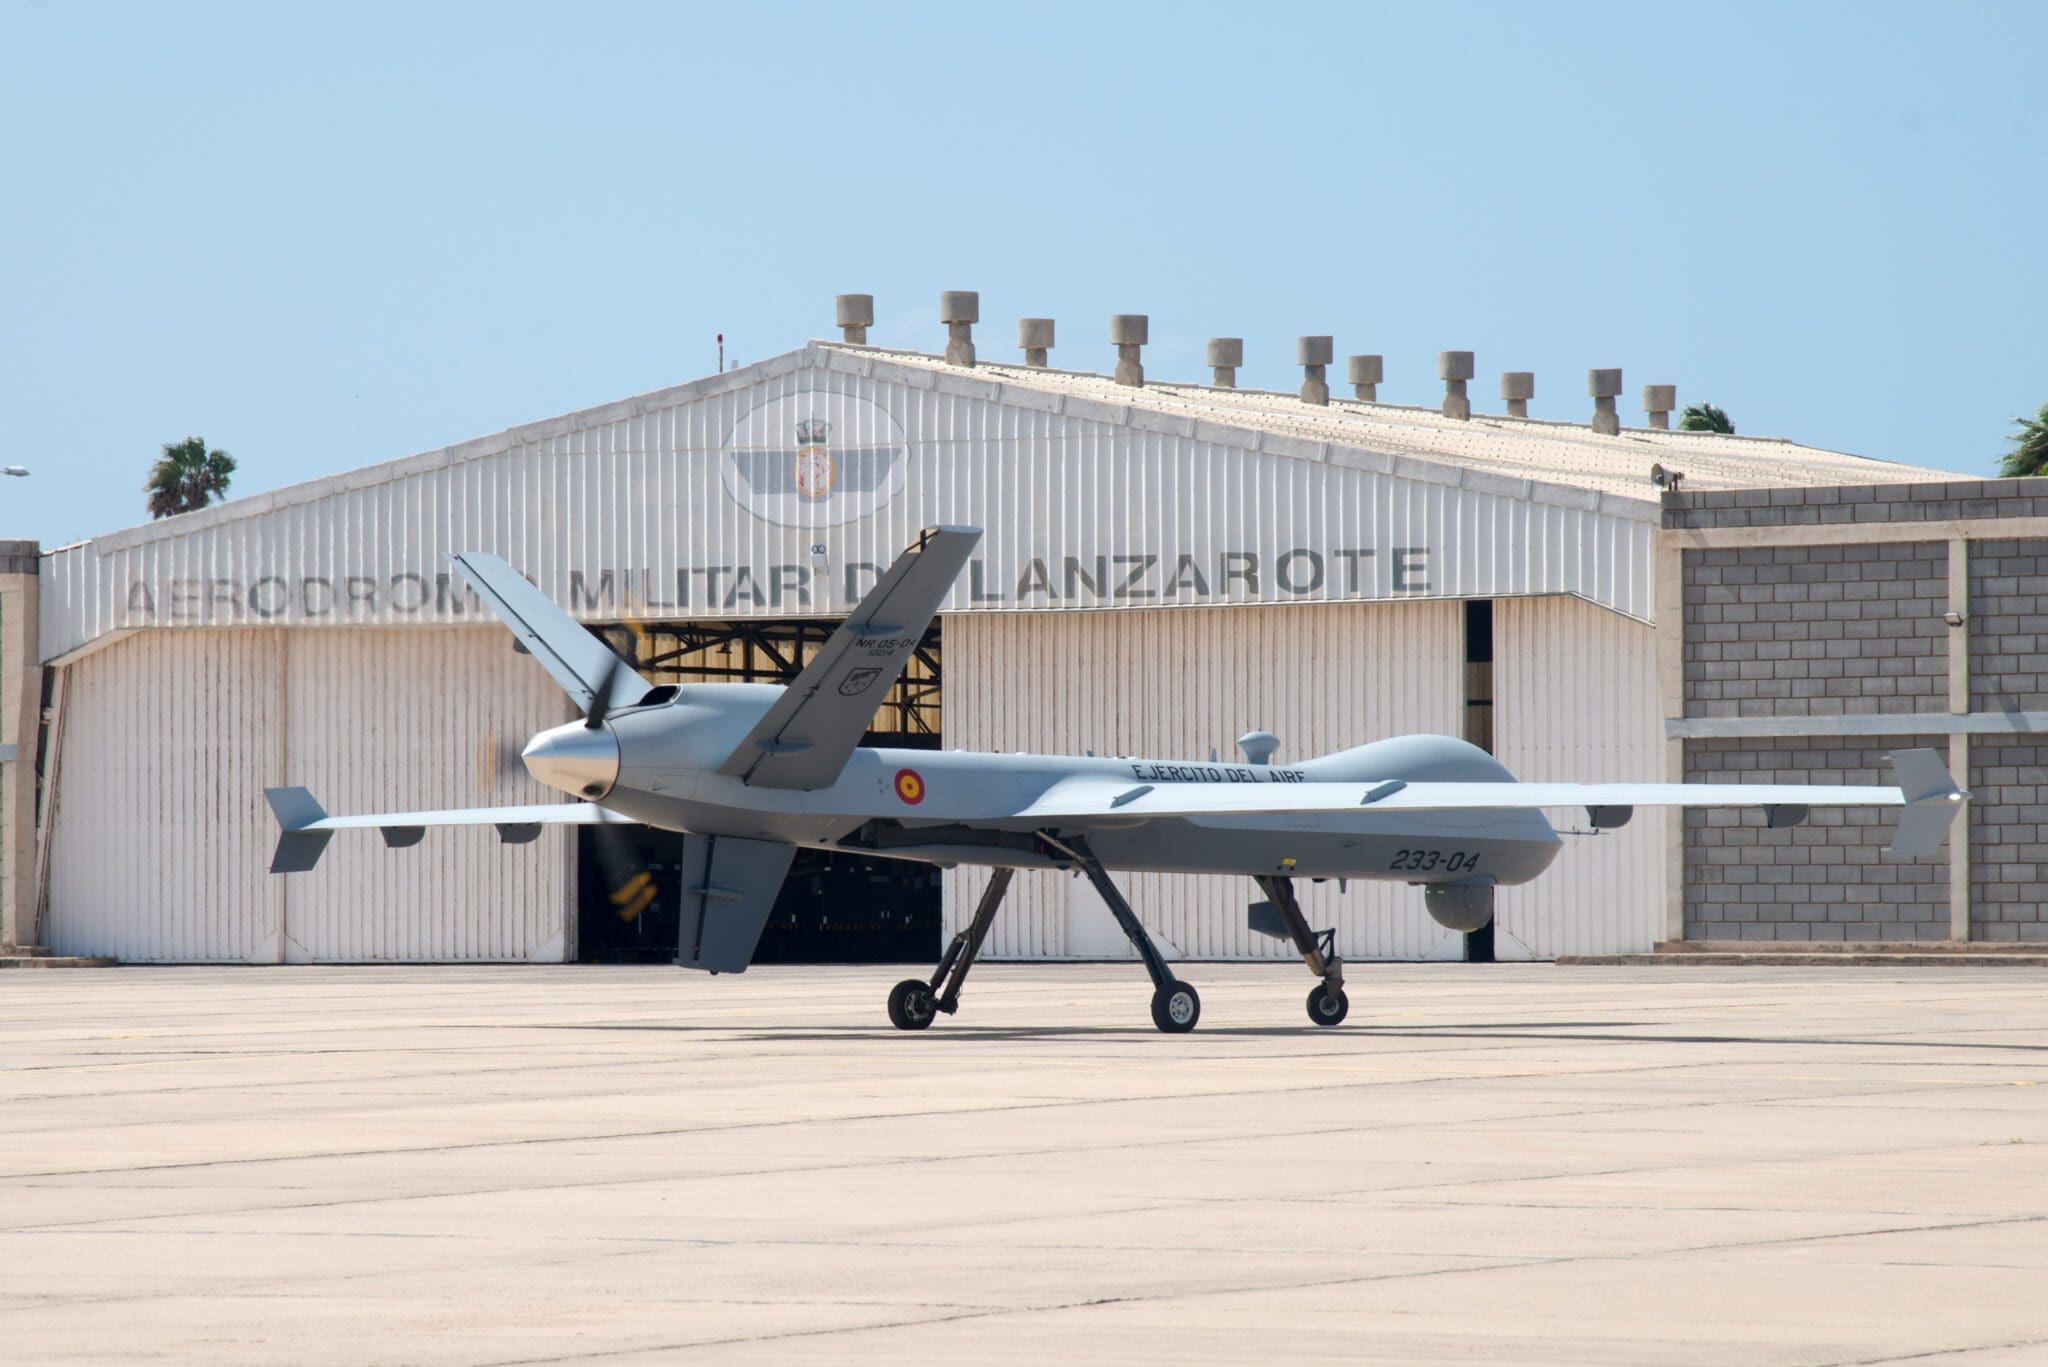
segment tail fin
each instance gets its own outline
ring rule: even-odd
[[[1971,795],[1958,786],[1934,749],[1915,749],[1896,752],[1889,756],[1904,806],[1889,852],[1900,857],[1923,857],[1935,853],[1955,816]]]
[[[265,796],[282,829],[270,869],[272,873],[307,872],[315,867],[333,834],[332,830],[308,830],[304,828],[327,819],[327,814],[307,788],[301,787],[266,788]]]
[[[605,708],[627,706],[638,702],[650,691],[651,685],[500,557],[479,552],[459,552],[449,558],[510,631],[586,714],[609,678]]]

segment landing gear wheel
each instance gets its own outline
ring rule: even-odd
[[[1311,1021],[1320,1026],[1330,1027],[1340,1024],[1348,1014],[1349,1004],[1347,995],[1340,987],[1336,993],[1335,1007],[1332,1011],[1327,999],[1325,986],[1318,984],[1307,997],[1307,1011]]]
[[[1158,1029],[1167,1033],[1186,1033],[1194,1028],[1199,1018],[1200,1002],[1197,992],[1190,984],[1176,980],[1171,980],[1155,991],[1151,1006],[1152,1017]]]
[[[936,1003],[931,988],[922,980],[912,979],[899,982],[889,993],[887,1008],[890,1021],[898,1029],[909,1031],[922,1030],[930,1026],[936,1014]]]

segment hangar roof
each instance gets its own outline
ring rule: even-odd
[[[1574,424],[1482,417],[1460,422],[1421,408],[1340,400],[1314,407],[1289,394],[1167,383],[1125,387],[1102,375],[995,365],[960,368],[929,356],[819,341],[730,371],[408,457],[254,495],[60,548],[42,557],[42,657],[53,660],[133,629],[230,625],[343,626],[464,622],[476,615],[445,563],[453,550],[502,554],[582,618],[829,615],[858,596],[858,572],[888,562],[922,526],[951,522],[988,527],[980,555],[948,610],[996,611],[1572,594],[1643,621],[1651,615],[1650,545],[1662,512],[1650,465],[1683,470],[1690,489],[1946,481],[1944,474],[1766,439],[1632,430],[1606,437]]]
[[[1655,503],[1658,493],[1649,481],[1653,463],[1682,472],[1686,489],[1699,490],[1935,482],[1958,478],[1950,473],[1807,446],[1783,438],[1625,428],[1618,437],[1598,434],[1585,424],[1478,414],[1467,420],[1447,418],[1436,409],[1339,398],[1335,383],[1328,406],[1312,405],[1291,393],[1206,386],[1148,379],[1142,388],[1127,387],[1102,374],[982,363],[969,372],[931,355],[825,342],[816,345],[952,375],[973,374],[1015,386],[1452,465],[1515,479],[1529,479]]]
[[[1947,482],[1958,475],[1807,446],[1782,438],[1624,428],[1619,436],[1600,436],[1584,424],[1480,414],[1459,421],[1426,407],[1355,401],[1333,395],[1328,406],[1310,405],[1291,393],[1147,380],[1142,387],[1125,386],[1100,373],[982,363],[969,370],[922,353],[813,340],[805,347],[717,375],[521,426],[429,452],[370,465],[101,535],[79,544],[111,548],[156,541],[508,450],[532,440],[586,430],[744,383],[751,376],[782,372],[836,353],[876,376],[896,368],[919,376],[926,387],[1003,388],[1012,397],[1032,390],[1056,400],[1076,401],[1098,414],[1119,410],[1294,440],[1254,444],[1278,456],[1314,450],[1347,463],[1390,469],[1388,457],[1425,463],[1405,473],[1453,484],[1485,483],[1545,500],[1546,488],[1576,503],[1585,494],[1599,495],[1599,505],[1625,516],[1654,519],[1660,496],[1649,480],[1653,463],[1680,471],[1689,490]]]

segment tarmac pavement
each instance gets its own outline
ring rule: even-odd
[[[1307,974],[1276,965],[1184,965],[1204,1000],[1195,1034],[1158,1035],[1137,965],[977,966],[960,1013],[915,1036],[888,1028],[882,1001],[899,968],[769,968],[714,979],[664,968],[82,968],[0,978],[0,1359],[350,1362],[1187,1361],[1996,1364],[2048,1362],[2048,975],[2036,970],[1353,965],[1351,1020],[1331,1031],[1306,1021]]]

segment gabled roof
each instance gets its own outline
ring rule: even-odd
[[[1687,490],[1939,482],[1956,478],[1952,473],[1806,446],[1780,438],[1626,428],[1617,436],[1599,435],[1583,424],[1476,414],[1469,421],[1445,417],[1436,409],[1342,399],[1335,384],[1328,406],[1311,405],[1294,394],[1153,381],[1132,388],[1095,373],[985,363],[968,370],[924,354],[825,342],[813,345],[903,366],[959,376],[976,375],[1003,385],[1428,461],[1451,467],[1656,503],[1658,492],[1649,481],[1653,463],[1682,472]]]
[[[1659,492],[1649,482],[1653,463],[1682,472],[1688,491],[1946,481],[1954,474],[1804,446],[1786,439],[1624,428],[1620,436],[1599,436],[1586,425],[1488,415],[1458,421],[1427,408],[1332,398],[1328,406],[1309,405],[1293,394],[1152,381],[1134,388],[1097,373],[990,364],[965,369],[925,354],[815,340],[803,348],[718,374],[410,456],[323,477],[95,537],[87,543],[106,551],[157,541],[510,450],[529,442],[597,428],[635,415],[725,392],[812,365],[836,369],[849,364],[871,374],[893,371],[925,387],[1001,390],[1011,400],[1033,394],[1102,414],[1118,410],[1240,434],[1239,444],[1283,457],[1328,458],[1436,482],[1504,488],[1512,484],[1540,502],[1551,496],[1646,520],[1655,518]]]
[[[1662,513],[1651,464],[1683,470],[1688,489],[1941,481],[1941,474],[1772,440],[1633,430],[1608,438],[1576,425],[1485,417],[1462,422],[1417,408],[1173,384],[1122,387],[1106,376],[998,365],[959,368],[925,355],[819,342],[745,367],[455,445],[217,505],[52,551],[41,559],[43,658],[58,659],[115,633],[160,627],[424,624],[470,620],[444,558],[461,549],[501,554],[588,621],[627,615],[830,615],[857,567],[886,564],[919,529],[942,521],[986,526],[989,535],[949,610],[1012,611],[1570,593],[1644,621],[1651,611],[1650,545]],[[823,486],[801,486],[799,430],[815,420],[851,439],[836,462],[820,440]]]

